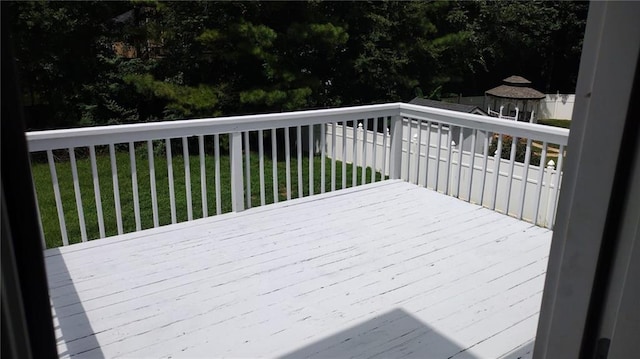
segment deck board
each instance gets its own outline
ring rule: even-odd
[[[45,257],[60,356],[97,357],[370,357],[495,358],[513,353],[530,355],[530,344],[534,338],[552,231],[401,181],[387,181],[227,214],[45,251]]]

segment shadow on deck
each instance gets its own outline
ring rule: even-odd
[[[397,308],[358,325],[345,330],[329,337],[280,357],[280,359],[315,358],[350,358],[355,357],[378,358],[420,358],[441,357],[456,353],[452,356],[459,358],[476,358],[461,347],[402,309]]]

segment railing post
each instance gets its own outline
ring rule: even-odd
[[[401,116],[397,115],[391,117],[391,133],[390,138],[391,142],[390,153],[390,179],[401,179],[402,156],[403,128],[402,120]]]
[[[242,132],[234,132],[229,135],[230,167],[231,165],[231,186],[232,208],[232,212],[239,212],[244,210],[244,190],[242,146]]]

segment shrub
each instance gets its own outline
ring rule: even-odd
[[[515,162],[525,163],[526,147],[527,139],[518,139],[516,146]],[[502,143],[501,158],[506,159],[510,159],[511,149],[513,140],[512,136],[502,135]],[[539,165],[540,161],[540,154],[532,145],[530,160],[530,165]],[[489,150],[489,154],[494,155],[497,150],[498,139],[498,135],[496,135],[492,138]]]

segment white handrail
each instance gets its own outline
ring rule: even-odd
[[[428,108],[423,106],[408,104],[401,104],[400,116],[427,121],[431,121],[468,128],[514,136],[547,142],[562,145],[566,145],[568,141],[569,130],[562,128],[517,121],[512,121],[498,118],[434,108]]]
[[[403,103],[391,103],[387,104],[359,106],[330,109],[298,111],[281,113],[159,122],[40,131],[26,133],[30,152],[96,145],[144,141],[165,138],[172,138],[259,130],[356,120],[360,119],[393,116],[397,115],[458,126],[505,134],[565,145],[567,144],[569,130],[561,128],[500,119],[484,116]]]
[[[60,149],[70,147],[81,147],[95,145],[135,142],[165,138],[172,138],[240,132],[328,123],[398,115],[401,103],[384,104],[348,107],[331,109],[312,110],[265,114],[171,121],[105,126],[39,131],[30,132],[26,134],[30,152],[43,151],[49,149]]]

